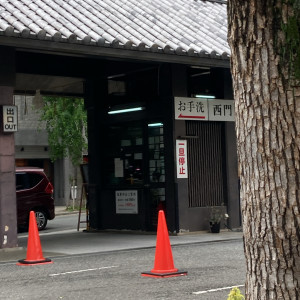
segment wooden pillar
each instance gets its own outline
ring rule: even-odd
[[[179,183],[176,177],[175,150],[175,141],[178,133],[182,128],[182,124],[184,127],[185,122],[177,123],[179,122],[174,122],[174,96],[186,96],[187,91],[186,66],[182,65],[177,65],[163,64],[160,68],[159,96],[165,108],[165,121],[164,125],[165,137],[165,150],[166,154],[165,158],[166,172],[166,208],[167,212],[166,214],[169,231],[175,232],[179,232],[183,216],[185,215],[187,210],[185,201],[187,193],[187,179],[181,179]]]
[[[85,106],[87,110],[88,122],[88,134],[89,168],[88,172],[89,172],[88,200],[89,216],[90,225],[91,229],[102,229],[102,219],[101,214],[105,211],[101,209],[104,204],[101,195],[101,167],[102,167],[106,141],[103,140],[101,133],[103,130],[104,115],[102,106],[103,107],[106,101],[108,91],[107,88],[107,81],[104,75],[101,79],[100,77],[87,78],[85,85]]]
[[[17,246],[17,220],[16,197],[15,174],[15,152],[14,133],[4,133],[1,125],[0,134],[0,248],[12,248]],[[0,101],[1,113],[3,105],[13,105],[13,94],[15,82],[15,50],[7,47],[0,47]],[[1,116],[1,124],[3,121]]]

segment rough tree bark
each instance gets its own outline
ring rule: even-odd
[[[294,3],[300,0],[250,0],[246,1],[228,0],[228,38],[231,50],[231,67],[236,110],[236,126],[240,174],[244,240],[244,248],[247,266],[246,283],[246,299],[260,300],[267,299],[300,299],[300,157],[300,83],[295,78],[288,62],[282,59],[282,52],[286,37],[286,33],[282,29],[282,24],[286,24],[289,17],[294,15]],[[291,55],[290,62],[297,63]],[[298,19],[298,33],[300,22]]]

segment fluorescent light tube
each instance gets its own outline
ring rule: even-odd
[[[163,126],[163,123],[152,123],[148,124],[148,127],[154,127]]]
[[[195,95],[196,98],[213,99],[215,99],[215,96],[211,95]]]
[[[144,109],[143,107],[132,107],[134,108],[122,109],[109,111],[108,114],[116,114],[125,113],[137,111],[140,111]]]

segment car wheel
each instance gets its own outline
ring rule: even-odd
[[[45,212],[41,210],[36,210],[35,213],[36,219],[38,230],[42,230],[45,229],[45,228],[47,224],[47,218]]]

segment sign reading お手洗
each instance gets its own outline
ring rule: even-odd
[[[182,120],[188,120],[211,121],[235,121],[234,112],[234,100],[210,99],[189,98],[185,97],[175,97],[175,119]]]

